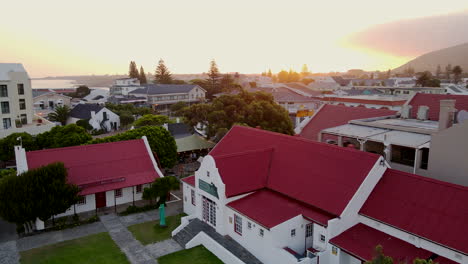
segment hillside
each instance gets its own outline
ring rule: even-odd
[[[393,70],[393,72],[402,72],[410,66],[415,69],[416,72],[427,71],[435,72],[437,68],[437,65],[441,65],[442,71],[444,71],[446,65],[450,64],[453,66],[460,65],[464,71],[464,72],[468,72],[468,43],[459,45],[439,50],[424,54]]]

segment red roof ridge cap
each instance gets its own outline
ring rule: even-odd
[[[126,142],[135,141],[139,141],[143,139],[130,139],[132,140],[127,140],[111,142],[107,142],[92,144],[87,144],[74,146],[62,147],[46,149],[39,150],[27,151],[27,153],[32,153],[30,152],[38,153],[51,152],[66,149],[71,149],[85,147],[90,147],[97,146],[101,145],[101,146],[105,144],[105,145],[116,144]]]
[[[257,152],[263,152],[272,151],[275,149],[272,147],[268,147],[270,148],[265,148],[249,150],[245,151],[232,153],[228,154],[218,155],[212,156],[216,159],[214,160],[218,159],[229,158],[229,157],[238,156],[249,154]]]

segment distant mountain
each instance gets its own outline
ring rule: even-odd
[[[438,65],[440,65],[443,73],[447,64],[451,64],[453,68],[456,64],[461,66],[464,72],[468,72],[468,43],[459,45],[439,50],[427,53],[418,57],[399,67],[394,69],[393,72],[401,73],[410,66],[415,69],[416,72],[426,71],[435,72]]]

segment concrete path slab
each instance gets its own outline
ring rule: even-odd
[[[18,264],[19,262],[19,255],[16,244],[16,241],[12,240],[14,241],[11,241],[0,243],[0,264]]]
[[[152,257],[156,259],[162,256],[173,253],[184,249],[174,240],[172,239],[168,239],[163,241],[151,244],[145,246],[148,250],[152,256]]]

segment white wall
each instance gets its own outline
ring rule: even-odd
[[[77,204],[72,206],[65,212],[61,214],[59,214],[55,216],[56,218],[66,216],[73,215],[75,212],[75,210],[77,214],[79,213],[91,211],[96,209],[95,196],[95,194],[90,194],[85,196],[86,202],[85,204]]]
[[[100,123],[104,118],[104,111],[105,113],[106,111],[108,120],[104,123],[104,125],[107,129],[107,131],[112,131],[111,124],[111,123],[116,122],[117,124],[117,129],[121,128],[120,127],[120,118],[119,116],[108,109],[104,107],[103,109],[102,109],[93,116],[93,114],[89,122],[89,123],[93,128],[97,130],[101,129]]]
[[[191,195],[191,191],[194,190],[195,192],[195,197],[197,197],[196,190],[193,186],[182,181],[183,195],[183,210],[187,215],[191,215],[196,214],[196,205],[194,205],[192,204]]]
[[[217,243],[217,242],[207,235],[202,231],[189,241],[186,245],[186,249],[192,248],[199,245],[203,245],[206,248],[216,256],[224,263],[229,264],[249,264],[245,263],[239,259],[221,245]]]

